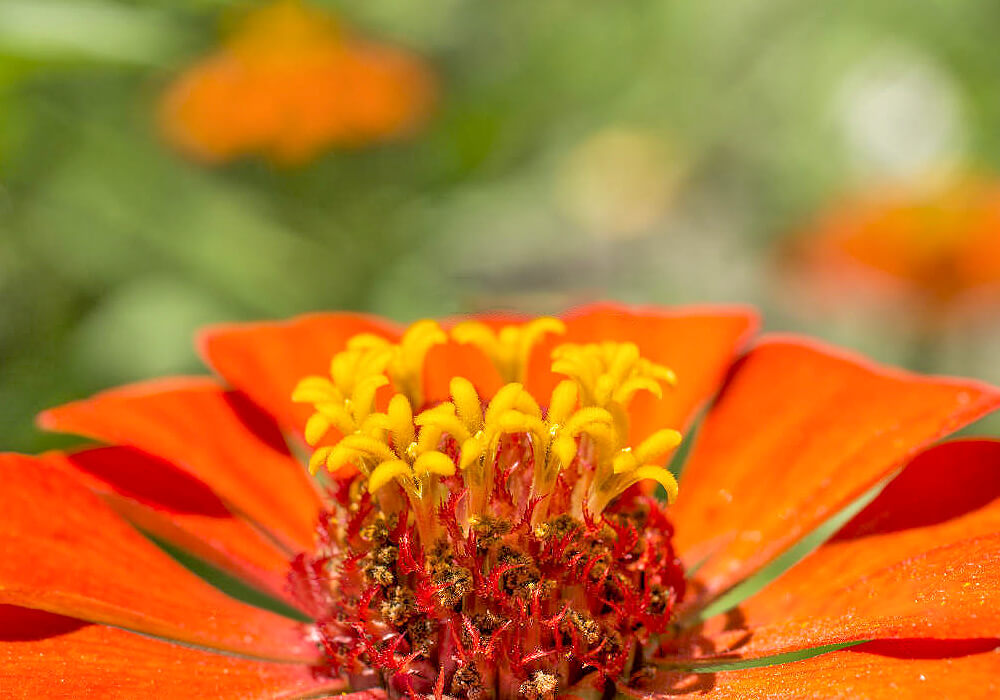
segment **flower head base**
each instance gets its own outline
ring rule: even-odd
[[[300,558],[292,577],[297,592],[320,619],[320,641],[332,668],[383,686],[393,694],[547,698],[586,678],[599,685],[639,670],[644,645],[669,628],[674,603],[683,595],[683,572],[671,549],[672,528],[660,503],[631,486],[648,479],[661,484],[671,502],[677,495],[677,482],[661,462],[680,442],[679,432],[660,429],[635,446],[628,445],[627,404],[639,390],[659,394],[675,380],[672,371],[641,358],[634,344],[560,345],[552,352],[552,371],[566,376],[542,403],[519,381],[509,381],[491,397],[483,397],[464,376],[450,379],[450,400],[431,405],[424,400],[423,360],[429,348],[448,339],[437,324],[424,320],[410,327],[397,345],[376,336],[356,336],[332,362],[330,376],[302,379],[293,397],[316,408],[306,427],[306,439],[317,447],[310,468],[325,466],[332,475],[332,506],[323,519],[317,556]],[[546,334],[565,330],[552,318],[494,331],[481,323],[460,324],[452,332],[453,340],[482,348],[505,380],[524,379],[530,347]],[[376,400],[379,390],[390,385],[394,392],[386,403]]]

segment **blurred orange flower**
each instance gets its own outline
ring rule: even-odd
[[[223,162],[248,153],[260,153],[279,164],[294,164],[305,162],[327,147],[355,147],[408,134],[426,118],[435,93],[434,80],[427,66],[416,57],[398,48],[368,42],[349,35],[335,18],[298,0],[280,0],[247,14],[219,50],[191,66],[166,90],[161,107],[161,126],[168,141],[200,161]]]
[[[864,294],[867,301],[888,299],[913,305],[931,315],[952,310],[960,304],[1000,296],[1000,183],[966,177],[930,187],[904,186],[885,187],[841,204],[822,217],[819,224],[797,242],[798,263],[804,262],[811,286],[831,292],[834,299],[849,294]]]

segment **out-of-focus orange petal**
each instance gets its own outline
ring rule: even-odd
[[[250,12],[221,49],[190,67],[166,90],[159,114],[164,134],[177,148],[202,161],[218,162],[255,151],[282,165],[304,162],[328,146],[354,147],[407,134],[426,118],[436,94],[435,81],[428,67],[416,57],[400,49],[348,37],[331,15],[303,3],[280,0]]]
[[[902,617],[922,616],[920,604],[909,598],[916,589],[889,587],[877,592],[876,600],[866,600],[870,587],[858,587],[858,582],[885,577],[883,572],[922,556],[930,549],[1000,532],[1000,441],[963,441],[936,446],[918,456],[886,490],[829,541],[739,607],[739,627],[751,630],[752,636],[739,652],[746,654],[780,653],[764,645],[778,638],[773,630],[799,623],[812,626],[811,617],[845,619],[845,628],[868,624],[884,637],[897,628],[875,627],[892,610],[899,610]],[[989,636],[1000,632],[995,619],[973,613],[973,635],[966,626],[932,627],[933,613],[926,616],[927,626],[901,627],[894,636],[937,637]],[[961,583],[961,592],[976,590],[982,604],[1000,607],[1000,580],[984,589],[977,585],[977,575]],[[703,632],[710,637],[734,622],[721,616],[707,623]],[[946,593],[948,576],[938,586],[943,607],[951,607]],[[927,574],[919,571],[915,576],[926,582]],[[1000,557],[1000,550],[986,556]],[[851,596],[844,591],[858,590]]]
[[[226,161],[252,150],[278,128],[280,117],[274,103],[249,67],[230,54],[221,53],[209,57],[193,66],[173,84],[164,97],[161,109],[161,124],[166,138],[179,149],[199,160],[211,163]]]
[[[301,316],[287,321],[220,325],[207,328],[199,336],[198,344],[203,359],[232,386],[249,396],[256,404],[275,417],[282,429],[302,436],[305,423],[314,410],[312,406],[293,403],[291,397],[295,387],[301,379],[309,375],[327,376],[334,354],[344,349],[350,337],[362,333],[372,333],[394,341],[399,339],[401,331],[397,326],[374,316],[351,313],[320,313]]]
[[[306,640],[306,626],[264,610],[246,605],[222,593],[181,567],[116,515],[98,497],[64,471],[58,470],[39,459],[10,454],[0,456],[0,538],[5,546],[0,562],[0,603],[33,608],[137,631],[186,643],[267,659],[314,662],[319,652]]]
[[[834,698],[880,700],[927,697],[949,700],[997,697],[1000,693],[1000,638],[954,641],[922,640],[901,640],[873,642],[795,662],[772,666],[707,674],[661,673],[646,686],[646,692],[631,694],[636,697],[664,698],[671,697],[725,698],[731,700],[758,700],[762,698]]]
[[[428,402],[448,400],[450,396],[450,382],[453,377],[460,376],[469,380],[475,387],[482,399],[488,400],[504,385],[499,373],[486,356],[478,348],[449,341],[443,344],[432,347],[425,358],[425,395]]]
[[[317,676],[307,667],[299,664],[271,663],[222,655],[160,641],[119,629],[16,606],[0,605],[0,694],[5,698],[151,697],[173,699],[197,698],[206,700],[292,698],[319,692],[334,692],[346,686],[344,681]]]
[[[98,394],[93,397],[48,410],[39,417],[40,424],[47,429],[83,435],[114,444],[131,446],[172,462],[208,485],[238,512],[265,526],[296,551],[311,547],[321,502],[304,468],[289,453],[275,424],[239,393],[226,391],[211,379],[173,379],[142,383]]]
[[[1000,404],[1000,391],[976,382],[919,376],[876,366],[859,358],[799,339],[778,337],[765,340],[741,361],[706,419],[684,470],[680,497],[674,507],[678,549],[689,564],[705,559],[696,577],[705,599],[751,574],[898,467],[922,446],[980,417]]]
[[[483,400],[490,399],[504,383],[497,369],[481,350],[473,346],[451,341],[431,348],[425,359],[425,392],[428,402],[448,400],[450,380],[456,376],[464,377],[473,383]],[[529,321],[534,317],[520,314],[489,312],[446,318],[439,321],[442,328],[449,332],[458,323],[473,320],[482,323],[495,331],[509,325],[520,325]],[[536,399],[544,404],[549,397],[536,395]]]
[[[46,462],[67,470],[101,496],[115,511],[140,528],[197,556],[239,578],[254,584],[275,596],[293,602],[287,591],[288,557],[251,526],[239,518],[203,483],[194,479],[171,464],[133,448],[114,446],[83,450],[72,454],[52,453],[41,456]]]
[[[339,45],[324,48],[296,62],[286,60],[280,65],[262,67],[258,80],[273,83],[281,88],[269,90],[269,96],[280,103],[282,123],[261,141],[262,150],[278,163],[295,164],[307,160],[327,146],[357,147],[389,138],[406,135],[426,118],[436,90],[429,70],[412,56],[391,47],[351,40]]]
[[[996,182],[969,177],[918,187],[885,186],[837,205],[818,222],[811,233],[797,242],[799,265],[810,278],[808,282],[833,296],[842,296],[846,292],[865,292],[882,297],[913,298],[936,305],[953,302],[966,295],[1000,285],[1000,187]]]
[[[527,385],[536,396],[547,397],[561,377],[551,374],[549,356],[553,347],[563,342],[588,343],[607,341],[636,343],[643,357],[673,369],[678,377],[677,387],[664,389],[664,398],[658,400],[643,391],[637,394],[629,409],[632,421],[630,443],[634,445],[656,430],[667,427],[683,430],[689,426],[700,408],[717,390],[734,357],[758,325],[758,315],[748,307],[632,307],[610,302],[581,307],[563,316],[567,329],[565,336],[548,336],[533,353]]]

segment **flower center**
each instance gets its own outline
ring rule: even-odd
[[[486,400],[465,377],[452,377],[449,401],[427,405],[422,384],[424,358],[430,348],[448,337],[433,321],[414,323],[397,344],[369,334],[355,337],[332,359],[330,377],[309,377],[301,381],[292,398],[316,408],[305,428],[307,441],[316,447],[309,469],[330,471],[330,502],[321,519],[316,553],[298,557],[290,577],[296,594],[317,618],[318,641],[332,672],[349,675],[355,687],[383,686],[392,696],[447,695],[462,698],[550,698],[583,681],[601,687],[642,670],[644,646],[668,631],[673,607],[683,594],[683,571],[671,548],[672,528],[661,503],[638,488],[639,481],[658,481],[673,502],[678,484],[661,462],[682,438],[674,429],[658,430],[635,446],[628,445],[628,404],[639,390],[662,396],[663,385],[675,382],[673,372],[642,357],[631,343],[561,344],[552,353],[552,372],[565,376],[543,406],[522,385],[531,348],[544,334],[565,331],[555,318],[495,330],[476,322],[458,325],[451,339],[481,348],[508,383]],[[376,400],[382,387],[393,390],[386,404]]]

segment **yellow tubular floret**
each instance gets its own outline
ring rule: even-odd
[[[547,428],[543,420],[539,416],[527,414],[516,410],[510,410],[501,415],[498,420],[498,425],[502,433],[531,433],[543,439],[547,436],[548,432]]]
[[[356,434],[344,437],[334,448],[335,453],[339,450],[346,452],[351,451],[365,456],[375,462],[391,460],[399,454],[389,446],[388,441],[383,438]]]
[[[361,424],[372,412],[377,392],[382,387],[388,385],[389,381],[384,375],[372,375],[357,382],[350,398],[350,410],[356,424]]]
[[[380,387],[387,385],[389,381],[382,373],[388,357],[379,349],[349,349],[336,355],[331,362],[331,379],[315,376],[307,377],[300,381],[293,393],[292,398],[295,402],[312,404],[316,411],[307,422],[304,433],[307,443],[315,446],[333,427],[345,436],[357,432],[373,410],[376,393]]]
[[[368,489],[370,493],[375,493],[392,481],[399,477],[407,477],[412,475],[412,470],[409,464],[401,460],[390,460],[380,464],[373,470],[368,479]]]
[[[655,432],[644,440],[635,450],[636,458],[643,463],[648,463],[661,458],[674,449],[682,442],[682,433],[672,429],[662,429]]]
[[[450,381],[450,390],[453,402],[457,415],[470,432],[481,430],[483,422],[482,402],[474,386],[466,378],[456,377]]]
[[[342,432],[350,432],[350,422],[345,412],[341,406],[340,412],[336,413],[336,417],[332,417],[321,408],[309,418],[306,423],[304,429],[304,436],[308,445],[316,445],[331,428],[335,426]],[[336,409],[336,406],[331,406],[330,409]]]
[[[368,478],[368,490],[374,494],[397,478],[407,492],[419,500],[428,490],[430,476],[449,476],[455,473],[456,468],[452,459],[437,450],[443,431],[439,426],[431,424],[422,425],[419,434],[409,399],[404,394],[397,394],[391,398],[386,412],[370,414],[358,431],[344,437],[334,446],[319,448],[310,463],[310,468],[314,470],[324,463],[329,470],[335,472],[349,466],[357,466]]]
[[[578,391],[576,383],[571,380],[563,380],[556,387],[552,393],[547,417],[550,422],[557,424],[565,422],[575,409],[578,401]]]
[[[568,343],[557,346],[552,353],[552,371],[566,376],[578,386],[581,405],[606,408],[615,418],[616,428],[623,438],[628,434],[627,407],[637,392],[646,391],[658,398],[662,397],[662,384],[674,385],[676,378],[671,370],[641,357],[638,347],[633,343],[604,342],[599,344],[576,344]]]
[[[408,399],[403,394],[396,394],[390,401],[387,412],[389,428],[396,450],[405,449],[415,440],[414,419],[411,405]]]
[[[598,344],[562,344],[554,349],[552,355],[552,371],[566,376],[578,383],[584,403],[603,406],[612,401],[626,403],[638,390],[646,390],[658,395],[661,391],[660,383],[672,385],[676,382],[673,372],[667,368],[641,357],[637,346],[632,343],[608,343]]]
[[[527,395],[522,384],[518,383],[509,383],[500,389],[489,403],[486,409],[484,419],[485,426],[496,425],[500,415],[516,408],[525,408],[524,399]],[[528,401],[533,402],[529,396]]]
[[[388,373],[398,391],[407,395],[413,405],[420,406],[424,403],[423,386],[424,359],[432,346],[447,342],[447,336],[437,323],[431,320],[421,320],[411,325],[404,334],[388,367]]]
[[[433,427],[440,434],[447,433],[459,443],[459,468],[465,470],[475,464],[482,464],[487,453],[493,448],[497,433],[495,428],[488,430],[482,408],[482,403],[473,385],[464,378],[456,377],[451,383],[452,402],[443,403],[420,414],[417,418],[417,423],[423,426],[423,432]],[[503,395],[509,398],[511,402],[516,401],[516,396],[508,391]]]
[[[321,466],[325,466],[329,457],[333,450],[333,447],[327,446],[322,446],[324,447],[317,448],[310,457],[308,467],[310,474],[315,475]]]
[[[521,325],[506,325],[497,332],[484,323],[476,321],[469,321],[458,324],[451,332],[452,338],[459,343],[473,345],[486,355],[494,365],[505,382],[522,382],[525,378],[528,363],[532,349],[546,334],[565,334],[565,326],[558,318],[542,317]]]
[[[679,491],[679,487],[675,477],[667,468],[650,465],[646,465],[639,468],[631,474],[632,480],[628,485],[630,486],[634,483],[645,480],[653,480],[658,482],[665,490],[667,497],[668,503],[674,503]]]
[[[325,402],[338,403],[343,402],[344,398],[340,390],[336,388],[330,380],[317,376],[310,376],[301,380],[293,391],[292,401],[302,403],[321,403]]]
[[[449,434],[461,443],[473,436],[467,426],[456,414],[454,405],[450,403],[442,403],[435,407],[422,412],[415,419],[415,423],[425,430],[432,427]]]
[[[660,484],[664,489],[669,503],[673,503],[676,499],[679,490],[676,479],[672,473],[664,467],[655,465],[643,465],[635,469],[622,473],[613,474],[593,485],[587,506],[592,513],[600,513],[618,496],[630,487],[642,481],[652,480]]]
[[[586,432],[595,425],[601,425],[608,428],[612,427],[613,419],[609,412],[603,408],[593,407],[586,407],[578,410],[570,416],[561,429],[573,437],[575,437],[584,432]]]
[[[433,346],[447,341],[447,336],[434,320],[422,320],[414,323],[405,331],[397,345],[382,337],[368,333],[356,335],[348,341],[347,350],[334,357],[331,371],[336,381],[345,380],[352,373],[359,376],[384,373],[392,382],[397,391],[406,395],[412,405],[419,406],[423,404],[423,371],[426,355]]]
[[[447,341],[447,337],[435,321],[421,321],[414,324],[405,332],[398,345],[380,336],[368,333],[352,337],[344,350],[334,355],[330,364],[330,378],[311,376],[300,381],[293,393],[293,402],[313,404],[315,412],[303,427],[307,444],[317,445],[333,428],[345,436],[370,432],[363,427],[373,412],[377,391],[391,382],[409,403],[404,407],[397,398],[390,405],[387,419],[390,425],[382,427],[394,432],[396,442],[413,442],[412,406],[423,403],[423,365],[426,354],[433,345]],[[325,457],[314,457],[309,461],[313,471],[333,457],[333,452],[324,451]],[[332,471],[340,468],[329,462]],[[342,451],[336,463],[343,459]],[[409,421],[405,412],[410,411]]]
[[[456,468],[454,462],[443,453],[434,451],[422,453],[415,461],[413,467],[413,471],[419,476],[423,476],[433,474],[444,476],[450,476],[456,473]]]
[[[442,481],[462,470],[473,513],[487,506],[492,489],[494,464],[503,435],[526,434],[536,464],[531,487],[537,497],[551,493],[562,470],[572,470],[575,515],[588,508],[595,516],[632,484],[650,479],[663,486],[671,503],[677,497],[677,482],[662,462],[682,442],[679,431],[658,429],[636,446],[628,446],[628,405],[639,391],[661,398],[664,386],[676,383],[672,370],[643,358],[635,343],[561,344],[552,351],[552,372],[566,376],[554,389],[544,410],[522,384],[532,348],[547,334],[566,332],[561,320],[544,317],[524,324],[506,326],[496,331],[477,320],[457,325],[451,333],[453,340],[475,346],[488,356],[507,383],[485,404],[469,379],[454,376],[449,384],[451,399],[415,414],[413,410],[424,406],[423,379],[426,354],[447,336],[433,320],[413,323],[396,344],[372,333],[355,336],[331,360],[329,377],[305,377],[295,389],[292,399],[315,408],[304,427],[307,443],[318,446],[332,430],[342,435],[336,444],[319,445],[309,460],[310,471],[356,469],[367,479],[367,489],[375,495],[395,481],[412,501],[423,532],[433,535],[433,515],[441,497]],[[396,391],[382,413],[375,410],[376,394],[389,383]],[[456,460],[440,450],[453,439],[459,447]]]
[[[430,452],[436,452],[442,437],[443,431],[435,426],[427,426],[422,428],[416,441],[409,446],[408,452],[412,454],[419,455]]]

